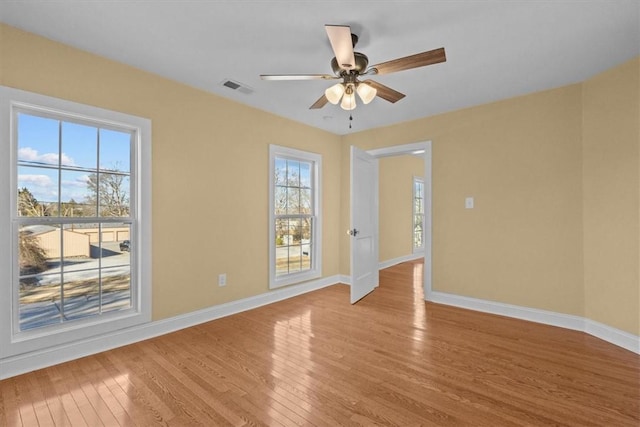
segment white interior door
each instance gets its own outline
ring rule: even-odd
[[[378,263],[378,160],[357,147],[351,146],[351,228],[348,232],[351,236],[351,303],[353,304],[371,292],[379,284]]]

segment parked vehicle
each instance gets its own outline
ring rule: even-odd
[[[119,248],[120,246],[120,251],[125,251],[129,252],[130,250],[130,240],[125,240],[121,242],[120,241]]]

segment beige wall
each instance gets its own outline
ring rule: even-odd
[[[152,119],[153,145],[153,319],[157,320],[268,291],[268,145],[274,143],[323,154],[323,205],[324,211],[323,236],[323,276],[338,275],[338,242],[334,237],[339,233],[340,153],[339,137],[222,98],[4,25],[0,25],[0,84]],[[222,288],[217,286],[218,273],[228,273],[228,285]]]
[[[343,138],[343,173],[348,173],[348,145],[353,144],[366,149],[431,140],[433,148],[433,289],[438,291],[578,315],[583,315],[581,156],[581,87],[576,85],[356,134]],[[341,270],[348,269],[349,240],[343,238]],[[464,210],[465,196],[475,196],[475,210]],[[343,220],[345,220],[344,203],[348,198],[349,187],[343,186]]]
[[[349,175],[348,145],[368,149],[427,140],[433,141],[433,290],[586,317],[636,335],[640,334],[640,165],[640,59],[636,58],[582,83],[343,137],[342,174]],[[344,228],[349,226],[349,188],[345,185],[342,196],[341,215]],[[341,272],[349,271],[349,239],[342,237],[341,242]],[[475,196],[476,209],[464,210],[464,196]]]
[[[583,159],[585,299],[585,315],[589,318],[640,336],[640,284],[639,262],[640,203],[638,179],[640,175],[639,162],[640,122],[640,58],[601,74],[583,84]]]
[[[638,99],[638,59],[579,84],[341,137],[311,128],[0,24],[0,84],[149,118],[153,124],[153,319],[161,319],[267,291],[267,201],[268,144],[274,143],[323,154],[324,220],[323,244],[324,276],[349,273],[349,241],[344,231],[349,228],[349,144],[369,149],[428,140],[433,142],[433,282],[434,290],[587,317],[638,335],[639,296],[638,289],[640,193]],[[223,272],[228,274],[228,287],[217,288],[214,277]],[[475,196],[476,209],[464,210],[464,197]],[[192,231],[197,220],[197,232],[185,232],[175,225],[188,224]]]
[[[379,159],[379,261],[384,262],[412,254],[413,248],[412,206],[413,202],[413,177],[424,177],[424,162],[422,158],[408,155],[403,156],[387,157]]]

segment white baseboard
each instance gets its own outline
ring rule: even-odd
[[[578,316],[496,302],[451,294],[435,291],[430,293],[428,300],[437,303],[520,319],[584,332],[635,353],[640,355],[640,337],[595,321]]]
[[[637,354],[640,354],[640,337],[604,324],[595,321],[590,319],[585,319],[585,325],[584,332],[591,335],[618,346],[624,348]]]
[[[415,253],[392,259],[384,261],[379,262],[379,270],[381,270],[405,262],[414,260],[419,259],[424,257],[424,253],[420,252],[421,253]],[[340,283],[345,284],[351,286],[351,275],[340,275]]]
[[[351,284],[351,276],[347,275],[341,275],[339,276],[340,280],[340,283],[350,286]]]
[[[279,289],[254,296],[185,314],[106,334],[75,342],[10,357],[0,360],[0,380],[93,354],[141,341],[213,320],[283,300],[342,282],[342,276],[337,275]]]
[[[418,252],[396,258],[379,262],[379,269],[384,269],[401,263],[418,259],[424,258],[424,252]]]

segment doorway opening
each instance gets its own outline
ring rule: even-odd
[[[431,299],[432,283],[432,217],[432,144],[430,140],[422,142],[393,146],[370,150],[366,151],[367,154],[377,159],[388,157],[408,155],[422,156],[424,167],[423,175],[424,183],[424,212],[422,228],[424,235],[424,248],[423,281],[424,297],[427,301]],[[351,255],[352,259],[357,255],[355,252],[356,248],[352,241],[351,250]],[[379,243],[376,237],[380,234],[375,232],[376,238],[375,244],[377,249]],[[376,259],[375,268],[379,269],[379,260]],[[354,281],[354,273],[352,270],[352,285]],[[355,224],[351,224],[351,228],[355,228]],[[377,222],[374,227],[380,227]],[[375,178],[379,181],[379,175]]]

